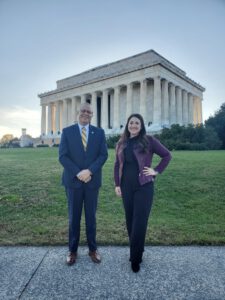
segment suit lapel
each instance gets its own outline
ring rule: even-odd
[[[84,149],[81,137],[79,128],[78,124],[73,125],[75,126],[75,141],[74,139],[75,143],[76,143],[78,144],[82,151],[84,151]]]
[[[91,149],[93,148],[94,144],[96,131],[95,128],[90,125],[89,126],[89,132],[88,139],[87,150],[86,150],[87,152]]]

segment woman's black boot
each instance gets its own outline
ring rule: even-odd
[[[139,272],[140,268],[140,264],[138,263],[131,262],[131,265],[132,271],[136,273]]]

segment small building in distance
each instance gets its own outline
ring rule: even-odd
[[[24,128],[22,128],[22,134],[20,138],[20,147],[33,147],[33,139],[30,135],[26,134],[26,129]]]

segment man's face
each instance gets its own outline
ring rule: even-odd
[[[86,104],[82,104],[84,105],[81,105],[78,117],[79,118],[79,122],[80,124],[85,126],[85,125],[89,124],[93,115],[93,113],[90,105]]]

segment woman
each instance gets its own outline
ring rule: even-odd
[[[117,196],[122,196],[125,212],[126,222],[130,245],[130,259],[133,272],[138,272],[142,261],[142,257],[144,249],[144,245],[148,220],[151,209],[153,198],[153,183],[156,176],[160,173],[162,173],[167,166],[171,158],[170,152],[157,140],[151,136],[147,135],[143,119],[140,114],[132,114],[127,121],[124,132],[117,145],[116,150],[116,159],[114,167],[115,193],[116,191]],[[153,155],[155,153],[160,156],[161,160],[157,166],[153,168],[151,167]]]

